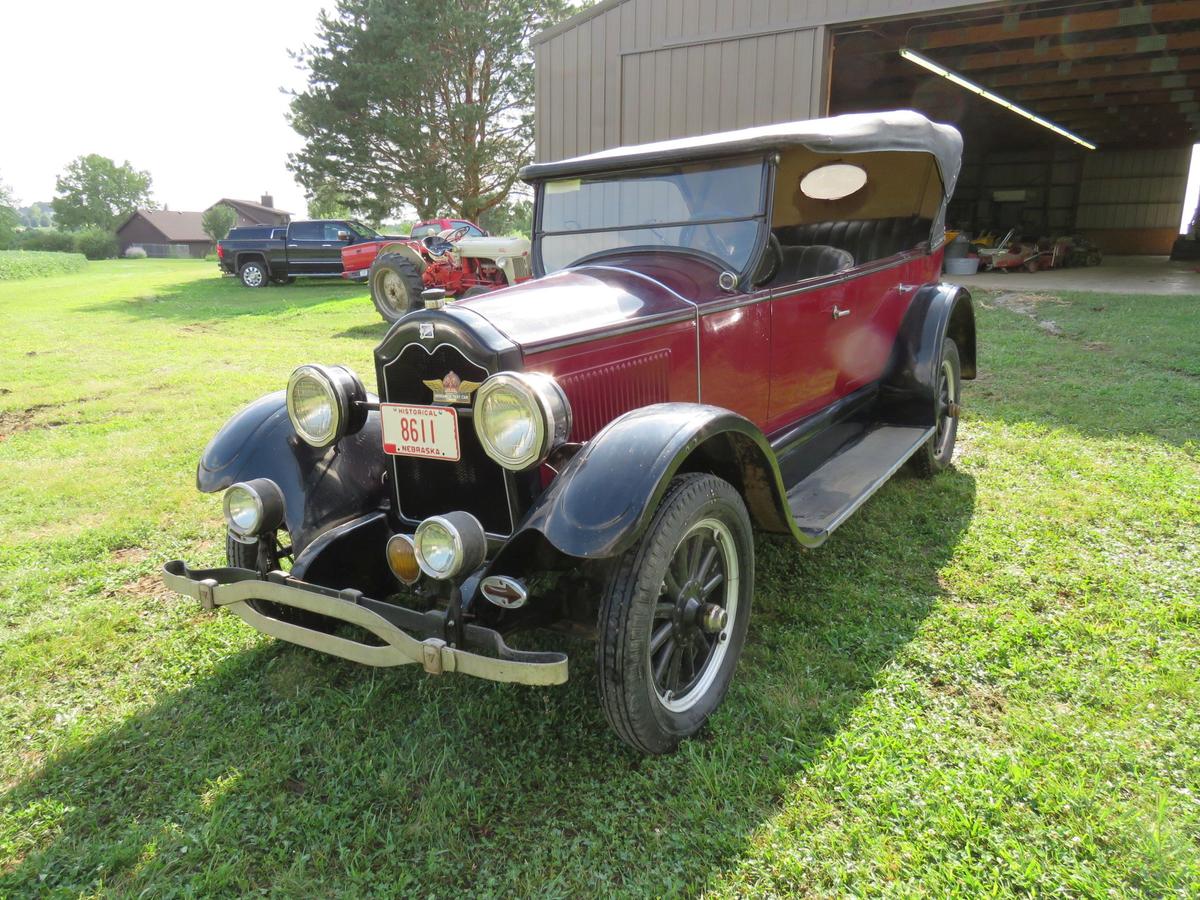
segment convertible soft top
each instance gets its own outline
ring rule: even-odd
[[[673,163],[799,146],[821,153],[844,154],[877,151],[925,152],[934,156],[940,172],[946,199],[952,195],[961,164],[962,136],[953,126],[933,122],[911,109],[875,113],[860,113],[785,123],[616,148],[560,161],[530,164],[521,170],[520,175],[525,182],[606,172],[619,168]]]

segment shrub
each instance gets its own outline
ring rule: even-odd
[[[148,255],[144,248],[137,246],[130,246],[124,253],[124,257],[128,259],[145,259]]]
[[[0,281],[8,281],[28,278],[58,275],[78,271],[86,266],[86,259],[81,255],[73,253],[15,250],[13,251],[0,251]]]
[[[46,252],[73,253],[75,249],[75,237],[71,234],[51,229],[38,229],[23,232],[18,239],[18,249]]]
[[[118,254],[118,246],[115,234],[105,229],[99,228],[92,228],[81,231],[75,235],[75,251],[83,254],[88,260],[95,260],[115,258]]]

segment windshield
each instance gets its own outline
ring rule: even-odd
[[[743,272],[751,261],[765,215],[763,159],[691,164],[627,173],[547,181],[542,188],[539,238],[541,262],[545,272],[555,271],[601,253],[634,248],[679,249],[703,253],[735,272]]]
[[[442,229],[440,225],[436,224],[425,224],[412,227],[409,237],[416,238],[422,238],[431,235],[440,234]]]
[[[355,232],[358,236],[366,238],[380,238],[381,236],[376,230],[356,220],[349,223],[351,230]]]

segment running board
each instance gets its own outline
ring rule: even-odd
[[[868,432],[864,437],[835,456],[794,486],[788,493],[788,502],[797,527],[816,544],[822,542],[885,483],[935,432],[932,428],[881,426]]]

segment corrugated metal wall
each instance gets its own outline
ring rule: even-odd
[[[941,9],[979,5],[956,0],[620,0],[604,0],[591,12],[546,33],[535,43],[536,156],[540,160],[559,159],[621,145],[822,115],[827,101],[828,25],[915,14]]]
[[[1183,211],[1182,207],[1191,156],[1191,147],[1169,149],[1096,152],[1085,156],[1079,198],[1077,226],[1086,229],[1157,228],[1178,228]]]
[[[1058,146],[1021,151],[989,152],[984,148],[967,153],[948,215],[948,223],[953,226],[965,226],[978,231],[987,226],[1004,232],[1013,226],[1034,234],[1067,234],[1075,229],[1076,200],[1079,189],[1082,167],[1082,151],[1064,143]],[[1023,191],[1025,195],[1021,201],[996,201],[996,191]]]

